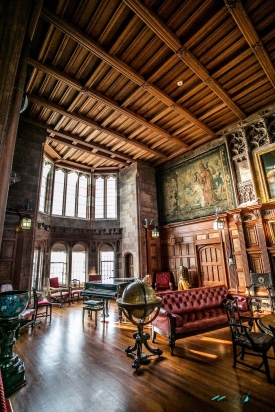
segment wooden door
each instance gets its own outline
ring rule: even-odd
[[[225,273],[225,269],[223,263],[223,257],[221,245],[211,244],[213,245],[209,245],[201,246],[198,251],[199,262],[201,277],[201,286],[208,286],[227,285],[227,281]]]

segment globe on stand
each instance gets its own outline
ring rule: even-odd
[[[11,290],[13,291],[1,292],[0,295],[0,336],[1,334],[0,346],[1,350],[0,355],[0,364],[5,394],[6,398],[16,390],[25,385],[25,369],[24,364],[19,356],[13,353],[13,347],[18,337],[18,330],[20,325],[19,316],[28,305],[30,295],[29,291]]]
[[[158,315],[160,308],[162,298],[156,296],[154,289],[148,284],[139,279],[138,279],[127,286],[124,291],[121,298],[117,299],[117,306],[121,309],[128,320],[137,327],[137,331],[133,335],[135,342],[134,346],[129,346],[125,349],[125,353],[134,355],[134,360],[132,367],[137,370],[142,362],[146,360],[150,356],[157,355],[160,356],[164,352],[158,348],[154,349],[147,344],[150,337],[148,333],[143,332],[143,327],[151,323]],[[142,350],[143,343],[145,347],[152,355],[145,354]]]

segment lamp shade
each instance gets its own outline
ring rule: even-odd
[[[224,229],[224,225],[222,220],[217,217],[213,223],[213,226],[214,230],[222,230]]]
[[[21,228],[24,229],[30,229],[32,225],[32,221],[30,216],[29,215],[25,215],[21,220]]]
[[[156,227],[155,225],[155,227],[152,231],[152,238],[159,238],[159,232]]]

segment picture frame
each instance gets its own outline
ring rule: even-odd
[[[275,200],[275,144],[270,145],[264,149],[258,150],[253,153],[254,159],[255,169],[258,186],[259,196],[262,202],[265,202]]]

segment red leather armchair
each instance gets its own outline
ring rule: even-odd
[[[155,291],[160,292],[160,291],[173,290],[175,289],[174,279],[173,274],[169,271],[164,271],[162,272],[158,272],[154,273],[152,285],[155,290]]]

